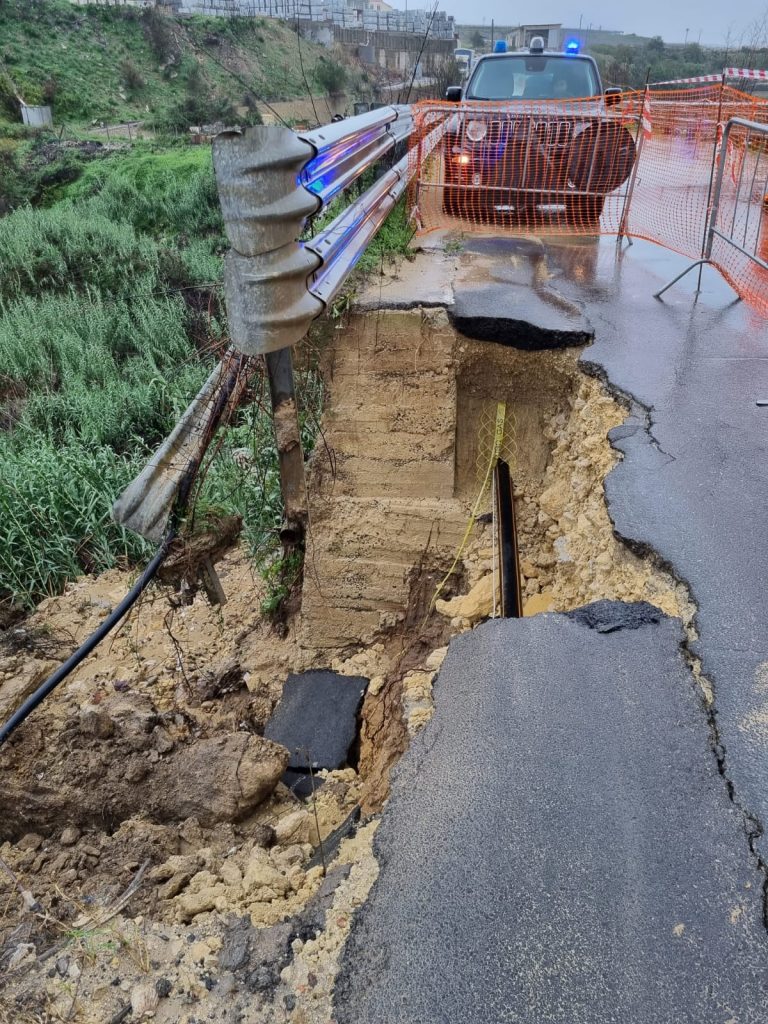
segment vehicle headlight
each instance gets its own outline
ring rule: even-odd
[[[465,131],[466,137],[473,142],[480,142],[486,137],[488,128],[485,121],[472,120],[467,123]]]

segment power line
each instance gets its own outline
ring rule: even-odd
[[[422,41],[421,46],[413,71],[407,94],[404,101],[406,105],[409,103],[411,92],[424,50],[426,46],[438,5],[438,0],[436,0]]]
[[[299,14],[297,9],[296,18],[296,32],[297,46],[301,75],[311,103],[315,119],[316,125],[320,126],[320,121],[304,68],[301,43]]]
[[[190,45],[196,52],[201,53],[213,62],[237,81],[273,114],[286,129],[290,127],[284,118],[279,114],[277,110],[255,92],[251,84],[247,83],[242,77],[228,67],[207,49],[199,46],[187,34],[186,38]]]

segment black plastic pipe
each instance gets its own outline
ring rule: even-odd
[[[127,614],[154,577],[168,554],[170,545],[176,534],[175,528],[167,533],[153,558],[132,588],[115,609],[69,658],[36,690],[27,699],[0,728],[0,746],[2,746],[14,731],[39,705],[93,650],[104,638]]]

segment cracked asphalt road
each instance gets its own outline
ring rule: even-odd
[[[551,1024],[679,1024],[763,1024],[768,1018],[768,943],[762,921],[762,876],[747,850],[743,818],[730,799],[714,758],[700,694],[682,655],[680,622],[652,615],[606,633],[569,617],[555,614],[488,623],[452,642],[436,688],[436,716],[404,757],[374,846],[382,868],[368,903],[358,912],[335,991],[337,1024]]]
[[[714,687],[715,701],[708,713],[683,655],[680,626],[669,620],[601,634],[562,615],[488,624],[453,644],[436,686],[437,714],[404,760],[377,838],[382,870],[369,902],[356,918],[336,991],[338,1024],[421,1024],[491,1022],[764,1024],[768,1019],[768,942],[763,920],[765,876],[758,858],[768,855],[768,605],[764,594],[768,552],[763,526],[768,498],[767,411],[754,403],[768,397],[768,333],[765,322],[740,305],[713,271],[705,271],[703,296],[693,302],[693,276],[658,301],[651,296],[687,262],[645,242],[636,244],[617,263],[613,241],[562,244],[547,243],[548,285],[582,307],[596,338],[581,360],[633,403],[629,418],[610,438],[625,457],[607,478],[606,493],[615,529],[631,544],[655,551],[690,588],[696,604],[699,636],[691,648]],[[500,274],[473,303],[504,316],[505,274]],[[468,246],[502,260],[520,244],[483,240]],[[519,295],[506,318],[520,320]]]

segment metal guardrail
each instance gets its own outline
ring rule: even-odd
[[[411,135],[414,123],[408,106],[387,106],[301,134],[275,125],[221,133],[214,142],[213,154],[222,212],[231,248],[225,260],[224,285],[232,347],[224,361],[264,355],[269,379],[285,516],[281,534],[286,544],[300,542],[308,515],[303,460],[290,348],[304,336],[311,322],[326,309],[404,191],[414,167],[406,154],[312,238],[301,240],[308,225],[331,202]],[[218,398],[224,371],[220,364],[146,468],[117,499],[112,511],[117,522],[149,538],[160,537],[189,465],[198,465],[222,414]]]
[[[388,106],[301,134],[276,126],[263,126],[219,134],[214,143],[214,163],[225,225],[232,248],[225,261],[224,284],[233,346],[247,355],[265,354],[294,344],[302,338],[312,320],[323,312],[405,188],[409,171],[406,159],[398,162],[315,237],[307,241],[300,240],[311,220],[337,196],[411,135],[413,123],[408,106]]]
[[[722,240],[727,246],[743,255],[752,264],[768,272],[767,252],[761,229],[764,202],[768,188],[768,125],[738,117],[729,119],[723,128],[719,143],[720,149],[711,197],[702,255],[655,294],[657,299],[694,269],[717,264],[713,252],[716,239]],[[734,172],[734,149],[731,137],[736,130],[742,130],[745,137],[739,147],[738,171]],[[727,197],[728,211],[724,202],[724,186],[728,164],[732,166],[731,177],[734,188],[732,194]],[[749,153],[754,153],[752,170],[745,173]],[[760,205],[754,217],[755,194]]]

